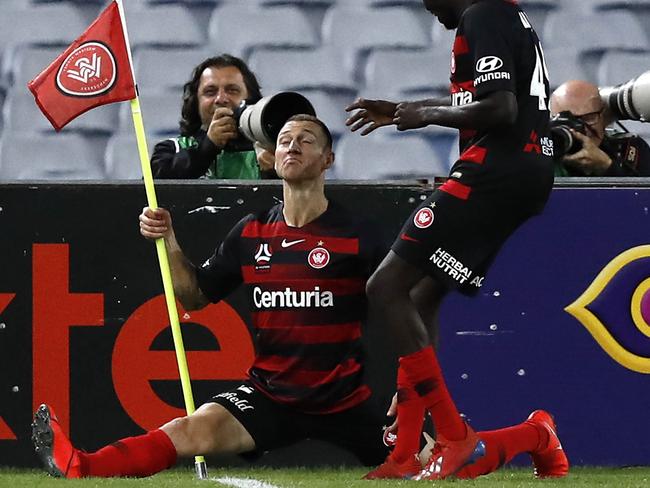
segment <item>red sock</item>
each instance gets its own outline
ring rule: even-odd
[[[102,477],[130,476],[139,477],[149,476],[175,465],[177,455],[175,447],[166,433],[158,429],[136,437],[131,437],[120,440],[93,453],[80,452],[81,476]]]
[[[535,450],[540,442],[540,433],[533,425],[522,423],[514,426],[492,431],[478,432],[479,437],[486,443],[486,454],[474,463],[462,469],[456,476],[459,478],[472,478],[490,473],[507,463],[518,454]]]
[[[401,357],[400,366],[404,368],[415,390],[423,400],[425,407],[430,412],[437,433],[442,434],[447,440],[454,441],[465,439],[467,433],[464,422],[460,416],[448,391],[436,356],[431,345],[421,350],[407,356]]]
[[[424,418],[424,406],[421,399],[412,387],[403,368],[400,365],[397,375],[397,405],[398,431],[397,442],[393,451],[390,456],[395,461],[399,463],[403,463],[419,452],[420,440]]]

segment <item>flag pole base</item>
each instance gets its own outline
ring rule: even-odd
[[[207,467],[206,463],[203,459],[202,461],[196,461],[195,464],[195,470],[196,478],[199,480],[207,480],[208,478]]]

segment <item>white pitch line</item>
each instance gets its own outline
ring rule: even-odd
[[[220,478],[211,478],[211,480],[215,481],[222,484],[236,488],[279,488],[278,486],[265,482],[253,479],[243,478],[225,477]]]

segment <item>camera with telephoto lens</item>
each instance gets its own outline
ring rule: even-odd
[[[274,95],[261,98],[257,103],[249,105],[244,101],[235,109],[233,117],[237,123],[239,134],[252,142],[258,142],[266,148],[273,148],[276,144],[277,137],[282,127],[290,117],[299,114],[316,115],[315,109],[306,97],[296,92],[281,92]]]
[[[599,90],[602,101],[609,110],[612,116],[618,120],[636,120],[646,122],[650,121],[650,70],[634,78],[625,83],[612,87],[600,87]]]
[[[573,154],[579,151],[582,147],[582,142],[572,134],[571,129],[586,135],[586,125],[583,120],[573,114],[569,111],[562,111],[553,117],[550,122],[550,133],[553,144],[554,159],[560,159],[567,155]]]

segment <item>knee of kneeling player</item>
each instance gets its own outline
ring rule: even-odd
[[[215,441],[212,435],[211,429],[204,428],[204,423],[199,418],[192,416],[187,416],[174,419],[166,424],[161,428],[170,438],[175,447],[179,457],[189,457],[202,454],[208,454],[212,451]]]

